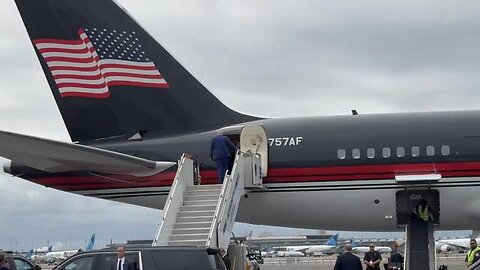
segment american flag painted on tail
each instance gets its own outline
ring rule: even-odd
[[[76,96],[80,97],[105,98],[110,96],[109,87],[118,85],[154,88],[168,88],[169,86],[154,64],[147,56],[134,32],[112,30],[92,28],[92,29],[78,29],[79,40],[45,39],[37,39],[32,41],[48,65],[62,97]]]

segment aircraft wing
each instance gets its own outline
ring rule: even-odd
[[[146,176],[155,174],[168,168],[176,164],[175,162],[158,162],[116,152],[78,144],[68,143],[30,136],[3,131],[0,131],[0,155],[13,161],[18,162],[33,168],[43,171],[54,173],[77,171],[89,171],[101,173],[124,174],[139,176]],[[8,171],[9,167],[4,169]]]

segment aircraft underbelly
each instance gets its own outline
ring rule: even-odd
[[[302,228],[343,230],[366,230],[399,231],[405,229],[396,225],[396,192],[405,188],[401,187],[397,188],[359,189],[354,189],[355,183],[351,183],[352,189],[336,190],[307,190],[276,192],[266,192],[250,193],[247,199],[242,199],[239,211],[237,215],[237,221],[252,223]],[[479,226],[480,212],[480,186],[476,185],[480,178],[463,178],[453,179],[442,180],[438,185],[430,187],[439,191],[440,197],[440,226],[435,229],[450,230],[456,230],[461,229],[470,230]],[[454,187],[450,183],[457,183]]]
[[[247,198],[242,198],[236,221],[257,224],[316,229],[349,230],[402,231],[402,227],[397,226],[396,213],[396,192],[405,189],[395,184],[392,180],[384,180],[383,186],[374,186],[362,185],[370,181],[342,181],[341,185],[333,183],[323,183],[317,186],[311,185],[307,187],[301,184],[291,184],[269,185],[267,189],[262,191],[249,192]],[[430,187],[440,192],[440,225],[437,229],[449,230],[478,228],[478,221],[480,217],[480,186],[476,185],[480,178],[448,178]],[[104,190],[75,192],[79,194],[159,209],[163,208],[169,187],[121,190]],[[456,183],[454,187],[451,183]]]
[[[249,194],[248,198],[242,199],[237,217],[237,221],[270,225],[316,229],[355,230],[366,230],[371,229],[396,230],[395,209],[395,190],[348,190],[336,191],[330,190],[328,191],[266,192]],[[378,199],[378,204],[374,202]]]

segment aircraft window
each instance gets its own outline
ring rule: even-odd
[[[382,150],[382,154],[383,158],[389,158],[391,155],[391,151],[389,147],[384,147]]]
[[[342,159],[342,160],[346,158],[346,153],[345,149],[338,149],[337,153],[338,159]]]
[[[375,157],[375,149],[373,148],[367,148],[367,156],[370,160],[371,159]]]
[[[411,149],[411,153],[413,157],[417,157],[420,156],[420,148],[417,146],[413,146]]]
[[[441,150],[443,156],[447,156],[450,155],[450,147],[447,145],[442,145]]]
[[[403,147],[397,147],[396,150],[397,157],[404,157],[405,155],[405,148]]]
[[[427,156],[434,156],[435,154],[435,150],[434,146],[427,146],[426,148],[426,152]]]
[[[352,155],[354,159],[359,159],[360,157],[360,149],[353,149],[352,151]]]

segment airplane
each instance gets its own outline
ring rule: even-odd
[[[447,239],[437,240],[435,243],[435,247],[437,252],[446,252],[462,250],[466,250],[470,249],[470,238],[459,238],[457,239]],[[480,239],[480,238],[476,238],[477,243],[479,243]]]
[[[370,251],[370,247],[364,246],[357,246],[356,242],[352,239],[351,242],[352,247],[352,251],[355,253],[366,253]],[[375,246],[375,251],[382,253],[389,253],[392,251],[391,247],[385,246]]]
[[[31,259],[34,253],[34,249],[32,249],[27,253],[25,254],[25,258],[30,259]]]
[[[339,233],[333,235],[328,239],[324,245],[312,245],[290,246],[283,246],[274,248],[277,252],[277,256],[286,256],[284,257],[293,256],[306,256],[306,255],[310,256],[320,254],[328,253],[332,253],[336,250]],[[300,252],[303,255],[299,255]]]
[[[259,131],[261,142],[258,154],[262,156],[262,168],[265,172],[264,189],[253,191],[241,201],[236,220],[240,222],[301,228],[316,228],[346,230],[400,231],[396,195],[406,189],[437,191],[441,214],[438,229],[477,229],[480,212],[478,208],[480,187],[480,111],[472,111],[355,115],[284,118],[265,118],[239,113],[227,107],[185,69],[114,0],[55,1],[43,0],[15,0],[33,46],[72,141],[68,143],[0,130],[0,155],[12,161],[3,167],[7,173],[47,187],[77,194],[159,209],[163,207],[175,174],[175,164],[182,153],[194,154],[201,165],[202,184],[218,183],[214,162],[210,161],[208,150],[210,141],[218,131],[242,141],[242,130],[251,126]],[[272,214],[273,208],[288,215]],[[408,183],[421,179],[433,180],[428,182]],[[302,95],[301,88],[295,94]]]
[[[305,253],[300,251],[298,251],[288,247],[272,247],[273,251],[274,251],[272,256],[277,257],[304,257],[305,255]]]
[[[82,249],[78,249],[76,250],[52,251],[48,252],[43,256],[43,260],[48,263],[55,263],[53,262],[64,260],[69,257],[77,253],[82,251]],[[89,251],[93,250],[95,241],[95,232],[91,237],[85,248],[85,251]]]
[[[305,250],[306,255],[314,255],[328,253],[334,253],[337,247],[337,243],[339,234],[338,233],[333,235],[326,241],[325,245],[313,245],[309,247]]]
[[[51,245],[47,247],[36,248],[31,250],[31,254],[30,252],[27,254],[27,258],[33,261],[38,262],[43,260],[45,254],[52,251],[53,247],[53,245]]]

